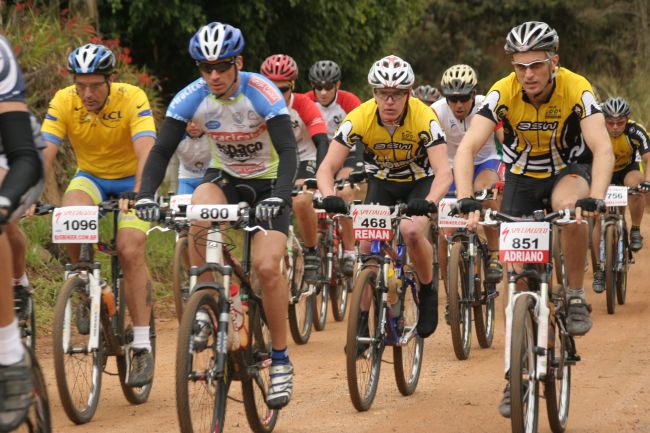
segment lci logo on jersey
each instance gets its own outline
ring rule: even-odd
[[[215,130],[220,128],[221,124],[219,121],[215,120],[211,120],[205,123],[205,127],[208,129]]]

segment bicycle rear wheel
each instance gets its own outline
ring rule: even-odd
[[[295,343],[300,345],[308,343],[312,331],[314,308],[314,296],[306,294],[308,288],[303,279],[304,273],[304,259],[299,245],[293,245],[292,269],[287,262],[287,274],[290,286],[291,301],[288,308],[289,326],[292,337]]]
[[[484,278],[487,263],[484,255],[484,251],[481,247],[477,247],[474,262],[474,300],[473,304],[474,322],[478,343],[481,348],[489,348],[492,344],[494,333],[495,309],[496,284],[492,283],[487,283]]]
[[[257,433],[269,433],[274,429],[279,414],[278,410],[270,409],[266,403],[266,396],[270,385],[271,347],[271,338],[269,329],[262,315],[261,310],[262,306],[254,302],[249,303],[249,339],[251,343],[246,353],[249,376],[242,381],[242,391],[246,416],[251,430]]]
[[[79,276],[73,276],[65,282],[58,295],[55,311],[53,326],[53,352],[56,382],[62,405],[67,416],[76,424],[88,423],[94,415],[98,404],[101,387],[102,373],[105,364],[103,336],[100,328],[98,350],[87,351],[90,337],[90,309],[91,302],[86,281],[82,280]]]
[[[380,308],[375,290],[377,275],[376,269],[370,268],[365,268],[358,274],[352,296],[348,321],[345,351],[346,355],[346,366],[348,387],[353,405],[358,411],[365,411],[369,409],[374,399],[378,385],[383,347],[383,331],[379,329]],[[362,337],[366,341],[359,341]]]
[[[423,356],[423,349],[424,341],[415,331],[419,315],[419,311],[418,306],[415,301],[415,297],[419,290],[419,281],[414,272],[405,270],[404,274],[413,282],[413,284],[403,283],[403,292],[401,301],[402,309],[401,313],[398,338],[407,337],[408,339],[404,345],[393,345],[394,370],[397,386],[401,394],[407,396],[413,394],[418,384]]]
[[[218,353],[217,345],[219,328],[218,318],[223,306],[223,300],[217,290],[198,287],[186,303],[183,318],[179,327],[176,360],[176,374],[175,378],[178,422],[182,433],[209,432],[219,433],[223,431],[228,390],[230,385],[230,364],[226,362],[222,373],[218,377],[215,370]]]
[[[184,306],[189,296],[189,273],[190,265],[189,261],[188,240],[187,236],[181,236],[176,242],[174,252],[172,274],[172,288],[174,296],[176,314],[179,324],[181,323]]]
[[[330,295],[331,297],[331,303],[333,316],[336,321],[343,321],[346,313],[348,301],[348,295],[351,290],[353,282],[352,277],[345,276],[339,269],[340,265],[338,256],[332,259],[334,287],[332,286]],[[339,242],[339,248],[342,249],[342,244]]]
[[[31,365],[30,373],[32,380],[32,396],[33,400],[29,409],[28,408],[27,416],[21,425],[14,430],[15,433],[29,432],[30,433],[48,433],[52,432],[51,414],[48,395],[45,382],[40,365],[33,351],[25,344],[25,355],[31,358]]]
[[[325,328],[328,308],[330,286],[330,282],[324,282],[319,285],[316,295],[314,296],[313,313],[313,323],[314,327],[317,331],[321,331]],[[322,263],[323,273],[324,275],[326,264],[325,259],[322,257]],[[323,251],[322,246],[320,251]]]
[[[452,245],[449,261],[449,269],[448,273],[449,283],[449,316],[453,346],[456,357],[460,360],[467,360],[471,349],[471,329],[472,323],[469,292],[469,278],[467,266],[467,262],[464,257],[464,248],[462,242],[458,241]]]
[[[567,335],[563,335],[557,322],[555,326],[549,326],[549,328],[554,328],[554,337],[549,335],[549,341],[554,341],[554,347],[549,347],[548,352],[548,363],[549,367],[544,389],[544,394],[546,401],[547,413],[550,427],[554,433],[560,433],[564,432],[568,423],[568,419],[570,402],[571,380],[571,365],[566,361],[569,354],[566,343]]]
[[[127,364],[126,353],[116,357],[119,378],[122,391],[128,402],[135,405],[141,404],[147,401],[153,385],[153,381],[150,383],[141,387],[129,387],[125,382],[128,371]],[[133,339],[133,327],[126,303],[123,281],[119,279],[119,304],[117,328],[123,347],[132,343]],[[154,313],[152,305],[149,324],[150,330],[150,335],[151,351],[154,361],[155,367],[156,351],[156,335]]]
[[[511,333],[510,370],[509,374],[511,397],[511,425],[513,433],[525,432],[532,433],[537,432],[539,398],[538,383],[535,377],[536,357],[534,351],[536,343],[536,332],[533,317],[533,300],[527,295],[518,296],[514,306]]]
[[[615,226],[610,224],[605,229],[605,242],[604,246],[605,250],[605,282],[606,292],[607,310],[608,314],[614,314],[616,306],[616,275],[615,266],[616,252],[618,245],[618,240]]]

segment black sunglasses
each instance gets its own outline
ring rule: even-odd
[[[446,96],[447,101],[451,102],[452,103],[460,102],[465,103],[469,101],[472,97],[472,95],[453,95],[449,96]]]
[[[210,74],[213,70],[219,73],[223,73],[229,70],[235,64],[235,60],[230,60],[232,61],[213,63],[197,62],[198,69],[203,73]]]
[[[281,86],[283,87],[278,87],[278,88],[283,94],[288,92],[292,90],[292,87],[290,86]]]
[[[325,90],[329,91],[333,89],[335,87],[335,83],[333,83],[327,82],[329,83],[320,84],[312,83],[312,86],[315,90],[320,91]]]

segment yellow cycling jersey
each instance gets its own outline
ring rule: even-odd
[[[614,172],[620,171],[635,161],[637,152],[642,155],[650,151],[650,139],[644,127],[641,125],[629,119],[623,132],[619,137],[610,137],[615,158]]]
[[[148,99],[144,91],[133,85],[122,83],[111,83],[109,98],[101,111],[97,114],[86,110],[73,85],[58,91],[50,103],[41,131],[44,139],[59,146],[67,135],[72,146],[80,169],[102,179],[117,179],[135,175],[137,171],[137,160],[133,145],[135,139],[145,136],[155,137],[155,125]]]
[[[503,121],[504,139],[503,148],[503,159],[511,173],[537,178],[548,178],[558,173],[568,165],[574,163],[591,163],[592,155],[583,138],[580,125],[582,119],[600,111],[590,83],[583,77],[564,68],[559,68],[548,100],[538,108],[531,104],[518,81],[514,72],[494,84],[486,96],[478,113],[496,122]]]
[[[350,112],[339,127],[335,135],[336,140],[349,148],[355,145],[364,145],[364,159],[366,171],[378,179],[400,182],[407,182],[433,176],[426,149],[445,142],[445,137],[435,113],[431,108],[415,98],[409,97],[405,115],[392,132],[388,127],[382,124],[375,99],[368,100]]]

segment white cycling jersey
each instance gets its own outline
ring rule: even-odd
[[[327,134],[327,128],[319,110],[314,102],[309,99],[306,95],[297,93],[292,93],[289,105],[292,127],[297,144],[299,161],[315,161],[317,157],[317,149],[311,138],[318,133]]]
[[[179,159],[179,169],[178,178],[194,178],[203,177],[210,163],[211,157],[211,144],[208,135],[204,134],[197,138],[193,138],[187,135],[180,143],[175,153]]]
[[[469,128],[473,117],[478,112],[478,108],[484,100],[485,95],[476,95],[474,105],[466,118],[461,121],[456,118],[444,97],[435,102],[431,105],[438,117],[446,138],[449,161],[452,166],[455,155],[462,139]],[[491,159],[499,159],[493,134],[476,156],[474,162],[477,165]]]

